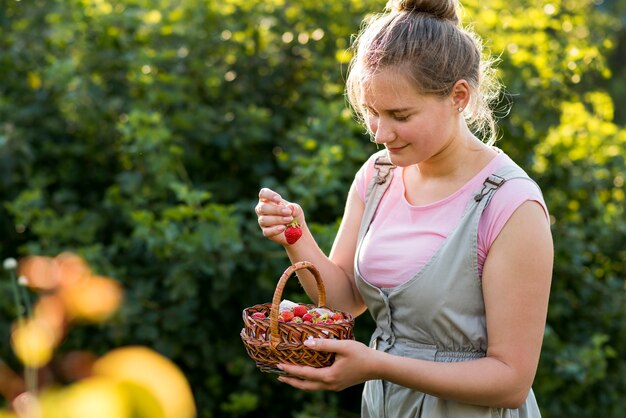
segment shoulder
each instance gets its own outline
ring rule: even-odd
[[[547,206],[544,200],[540,186],[531,178],[529,174],[516,163],[507,155],[503,153],[501,157],[501,163],[495,174],[501,175],[506,181],[502,184],[494,195],[489,206],[503,209],[508,208],[512,212],[523,203],[530,200],[536,202],[543,207],[546,217],[549,218]]]
[[[507,219],[519,206],[528,201],[533,201],[541,206],[547,219],[549,220],[549,212],[540,189],[538,185],[530,178],[516,177],[508,180],[499,188],[492,198],[487,208],[485,209],[486,215],[492,215],[503,216]]]
[[[507,181],[503,182],[493,195],[482,215],[479,230],[479,241],[483,242],[488,249],[492,243],[516,211],[527,202],[533,202],[541,208],[545,222],[549,224],[550,220],[549,211],[540,188],[538,184],[520,167],[512,161],[506,154],[502,159],[502,163],[494,173],[504,178]]]

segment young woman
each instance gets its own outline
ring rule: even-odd
[[[358,315],[368,309],[378,325],[368,346],[356,341],[314,340],[307,342],[312,349],[336,352],[334,365],[318,369],[304,366],[280,365],[287,374],[278,379],[303,390],[339,390],[364,381],[362,417],[537,417],[541,414],[531,389],[541,350],[552,271],[553,253],[548,213],[538,186],[506,154],[492,146],[496,130],[488,102],[497,95],[489,62],[481,60],[482,50],[478,37],[460,25],[456,0],[390,1],[386,12],[367,22],[358,38],[348,80],[348,98],[382,150],[372,156],[357,173],[348,194],[344,215],[330,255],[323,254],[307,227],[302,207],[265,188],[260,191],[256,213],[264,236],[284,246],[291,262],[309,260],[318,268],[325,283],[328,306]],[[304,232],[297,242],[289,246],[284,236],[285,226],[296,218]],[[308,295],[315,301],[318,292],[309,271],[301,271],[297,274]],[[472,132],[481,132],[487,141],[480,141]]]

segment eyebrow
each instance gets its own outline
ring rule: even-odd
[[[384,112],[391,113],[401,113],[413,110],[415,108],[411,107],[404,107],[406,108],[387,109],[383,109]],[[371,110],[375,110],[369,106],[365,104],[362,105],[362,106],[367,109]]]

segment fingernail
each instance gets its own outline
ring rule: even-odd
[[[308,347],[314,347],[316,345],[316,341],[312,339],[308,340],[305,340],[303,344]]]
[[[273,199],[275,202],[280,203],[282,200],[281,196],[279,195],[275,195]]]
[[[282,209],[281,213],[284,215],[291,215],[291,209],[287,208],[283,209]]]
[[[276,367],[280,370],[284,370],[284,367],[280,364],[279,363]]]

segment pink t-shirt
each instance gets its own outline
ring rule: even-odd
[[[383,288],[391,288],[399,285],[414,277],[433,255],[456,226],[473,194],[479,191],[484,180],[503,166],[514,163],[506,154],[498,150],[499,154],[495,157],[477,174],[460,189],[451,195],[437,202],[422,206],[415,206],[406,201],[402,167],[396,167],[390,186],[380,203],[369,230],[364,239],[357,260],[360,272],[370,284]],[[548,211],[540,191],[533,182],[523,179],[511,179],[503,184],[494,195],[483,213],[479,223],[478,234],[478,262],[481,275],[484,262],[492,244],[514,211],[523,203],[529,200],[538,202],[544,209],[548,220]],[[369,181],[375,173],[374,163],[376,158],[372,156],[357,173],[355,178],[357,191],[361,199],[365,202],[365,195]]]

